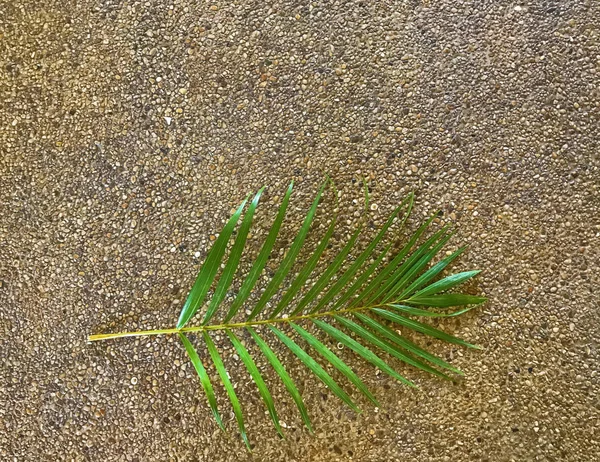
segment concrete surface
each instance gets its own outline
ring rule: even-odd
[[[598,344],[599,197],[600,7],[598,1],[406,1],[258,2],[5,0],[0,5],[0,458],[7,461],[207,461],[246,460],[285,461],[591,461],[600,459]],[[471,244],[467,253],[455,267],[485,269],[473,289],[490,297],[490,302],[470,316],[442,323],[448,330],[485,347],[476,352],[434,344],[428,346],[466,371],[466,379],[453,385],[407,370],[421,390],[411,392],[343,352],[381,399],[383,408],[376,411],[359,399],[366,412],[354,416],[279,349],[304,393],[317,432],[313,436],[303,429],[290,399],[275,385],[274,390],[286,428],[287,440],[276,438],[258,395],[224,339],[219,339],[246,411],[254,451],[251,457],[239,441],[229,408],[225,406],[228,434],[221,433],[213,423],[194,374],[175,338],[159,338],[86,344],[88,333],[172,326],[211,240],[240,198],[266,183],[269,187],[256,236],[261,237],[289,180],[297,180],[288,242],[325,172],[333,176],[342,193],[343,222],[335,242],[342,241],[361,215],[360,177],[368,177],[378,209],[370,213],[376,226],[408,190],[416,191],[418,220],[438,207],[458,231],[452,246]]]

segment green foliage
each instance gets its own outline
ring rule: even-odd
[[[304,265],[294,270],[307,239],[321,199],[326,190],[327,181],[320,189],[293,241],[264,289],[259,291],[256,285],[275,246],[291,197],[293,185],[289,186],[275,219],[259,253],[231,303],[227,304],[227,294],[240,270],[239,266],[252,224],[253,217],[264,189],[260,190],[247,207],[248,195],[227,223],[212,246],[182,309],[176,328],[151,331],[91,336],[92,340],[138,335],[178,334],[193,364],[217,424],[223,429],[213,386],[197,349],[202,348],[208,353],[203,355],[209,369],[216,370],[232,406],[243,441],[248,445],[242,408],[221,356],[210,335],[214,331],[221,331],[231,343],[255,384],[278,433],[282,432],[273,398],[249,349],[262,356],[260,363],[269,364],[283,383],[295,403],[306,426],[312,430],[309,418],[301,396],[281,360],[287,349],[340,399],[353,410],[360,412],[350,395],[330,375],[317,360],[335,370],[372,403],[377,405],[377,400],[353,370],[323,342],[332,340],[349,349],[391,377],[411,387],[413,383],[398,373],[387,358],[392,357],[415,368],[445,379],[462,372],[399,334],[395,329],[400,328],[469,348],[477,347],[414,318],[459,316],[487,299],[482,297],[445,291],[453,289],[477,275],[480,271],[468,271],[440,278],[441,272],[464,251],[464,247],[431,265],[453,234],[445,226],[426,239],[421,239],[431,226],[435,216],[426,221],[395,254],[395,240],[391,235],[390,229],[404,226],[413,206],[413,195],[409,194],[393,212],[381,229],[361,250],[357,249],[363,226],[359,227],[328,265],[319,272],[317,268],[334,232],[337,215],[332,216],[327,230],[313,250],[305,250]],[[203,320],[196,326],[187,326],[204,308]],[[198,333],[196,348],[187,337],[188,333]],[[278,347],[270,346],[264,335],[279,343]],[[251,304],[253,289],[258,300]],[[241,224],[236,234],[236,225],[241,218]],[[260,336],[257,327],[263,327],[264,331]],[[455,306],[462,307],[453,311],[447,309]],[[313,334],[306,329],[312,325]],[[211,323],[215,317],[221,321]],[[337,200],[337,192],[331,188]]]

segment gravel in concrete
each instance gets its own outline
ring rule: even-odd
[[[599,384],[599,135],[600,9],[597,1],[333,1],[329,2],[16,0],[0,2],[0,459],[8,461],[238,461],[591,461],[600,459]],[[439,208],[458,231],[452,246],[471,245],[456,267],[485,269],[472,289],[491,298],[482,309],[441,326],[485,348],[476,352],[433,343],[430,347],[465,371],[467,378],[452,385],[407,369],[406,374],[421,386],[416,392],[389,380],[343,351],[383,402],[379,411],[357,398],[366,412],[352,414],[280,349],[308,403],[317,433],[308,434],[281,386],[273,386],[288,438],[277,439],[256,391],[225,338],[218,339],[246,410],[254,452],[250,457],[239,440],[229,408],[224,406],[227,435],[213,423],[193,372],[175,338],[131,339],[87,345],[88,333],[171,326],[211,242],[233,208],[247,193],[268,184],[253,249],[257,248],[289,180],[296,180],[287,243],[326,172],[340,187],[343,222],[335,241],[342,242],[361,217],[361,177],[368,178],[375,205],[371,220],[378,226],[408,190],[416,191],[418,220]]]

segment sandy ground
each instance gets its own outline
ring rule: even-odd
[[[591,461],[600,459],[598,273],[600,268],[599,219],[600,3],[593,1],[408,1],[257,2],[15,0],[0,2],[0,457],[3,461],[234,461]],[[257,224],[264,233],[289,180],[297,182],[285,239],[290,240],[326,172],[333,177],[341,192],[342,225],[334,239],[342,243],[361,215],[360,179],[367,176],[377,207],[370,220],[378,226],[408,190],[417,193],[416,216],[408,228],[438,207],[458,231],[451,248],[465,242],[471,246],[454,268],[483,268],[475,289],[491,300],[469,316],[442,323],[448,330],[484,347],[481,352],[435,344],[428,346],[464,370],[467,378],[452,384],[409,370],[405,371],[421,388],[415,392],[378,374],[349,353],[343,352],[382,400],[378,411],[355,395],[365,412],[354,415],[279,349],[304,394],[317,432],[308,434],[283,389],[273,386],[288,438],[276,437],[257,393],[224,337],[219,340],[245,409],[254,452],[249,456],[239,438],[228,406],[223,408],[229,431],[222,434],[214,424],[193,371],[176,339],[167,337],[88,344],[85,336],[97,332],[172,326],[214,234],[243,197],[263,185],[269,186]]]

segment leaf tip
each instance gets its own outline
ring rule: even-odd
[[[219,428],[225,433],[227,433],[226,429],[219,414],[217,413],[213,413],[214,418]]]
[[[241,431],[240,434],[241,437],[245,445],[248,452],[252,453],[252,446],[249,441],[249,440],[245,431]]]
[[[418,385],[417,385],[411,381],[410,380],[406,380],[406,385],[407,385],[411,388],[418,390],[420,389]]]

